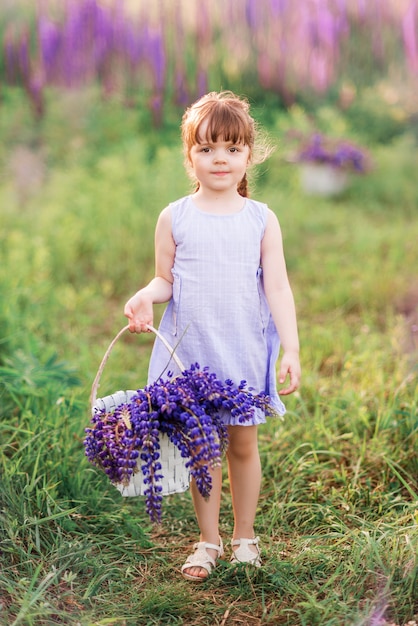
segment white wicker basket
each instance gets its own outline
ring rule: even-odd
[[[162,490],[161,495],[165,496],[186,491],[190,484],[190,474],[185,465],[186,459],[182,458],[180,451],[170,440],[167,435],[162,433],[160,437],[160,460],[162,467],[161,473],[163,477],[160,483]],[[119,332],[111,343],[104,356],[93,384],[90,399],[92,415],[101,410],[112,411],[119,405],[128,402],[135,393],[135,390],[117,391],[110,395],[100,398],[96,398],[100,378],[107,360],[114,345],[119,338],[128,328],[127,325]],[[137,472],[132,475],[128,485],[119,484],[115,485],[123,497],[130,497],[143,496],[147,486],[143,481],[143,475],[140,467],[142,462],[138,458],[137,467]],[[179,361],[173,350],[158,331],[151,326],[149,327],[165,345],[181,369],[184,370],[184,366]]]

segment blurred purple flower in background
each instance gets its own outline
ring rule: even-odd
[[[99,84],[106,96],[115,91],[130,101],[147,101],[157,124],[162,117],[164,102],[170,98],[176,103],[183,105],[210,89],[228,88],[228,81],[241,85],[240,91],[268,90],[279,95],[286,104],[291,104],[300,92],[326,93],[340,78],[350,60],[350,46],[359,47],[358,42],[383,68],[395,49],[404,53],[406,70],[418,74],[417,22],[418,18],[417,0],[399,3],[395,0],[368,3],[363,0],[308,0],[302,3],[286,0],[204,0],[194,4],[179,0],[148,4],[141,2],[129,4],[119,0],[67,0],[64,4],[45,0],[37,9],[35,31],[29,35],[29,28],[6,23],[3,40],[5,82],[23,86],[40,100],[43,87],[77,88],[93,83]],[[27,85],[34,82],[32,75],[36,75],[36,89],[30,90]]]
[[[406,58],[411,72],[418,73],[418,51],[417,30],[416,26],[418,9],[416,0],[412,0],[402,20],[402,30],[405,52]]]
[[[57,66],[57,60],[60,53],[60,49],[62,45],[62,37],[59,29],[56,24],[47,18],[47,16],[41,15],[38,21],[38,40],[42,66],[44,70],[44,74],[45,78],[48,82],[52,82],[56,78],[54,74],[54,70]]]
[[[345,140],[336,140],[328,138],[318,133],[314,133],[308,140],[303,142],[301,147],[294,160],[300,162],[321,163],[330,165],[338,169],[349,171],[356,173],[365,173],[370,167],[370,161],[365,150]]]

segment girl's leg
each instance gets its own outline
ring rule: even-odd
[[[254,523],[261,485],[261,466],[258,448],[257,426],[228,426],[229,436],[229,445],[227,453],[228,467],[234,517],[234,526],[233,539],[248,538],[254,538]],[[257,547],[250,545],[250,549],[257,554]]]
[[[200,531],[200,541],[219,545],[219,518],[220,502],[222,482],[222,470],[220,466],[210,471],[212,478],[212,488],[209,498],[206,500],[201,496],[193,479],[191,483],[191,492],[198,524]],[[193,566],[187,569],[187,573],[193,576],[198,576],[203,578],[207,577],[208,573],[204,568]],[[206,550],[210,556],[215,559],[219,556],[215,550]]]

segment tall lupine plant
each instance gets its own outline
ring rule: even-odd
[[[24,86],[38,113],[42,112],[42,88],[48,85],[70,88],[96,81],[101,85],[104,95],[117,90],[134,102],[148,98],[155,125],[161,123],[163,103],[169,96],[183,106],[212,87],[211,76],[217,76],[215,88],[239,85],[239,91],[254,94],[259,88],[278,93],[286,103],[292,102],[298,93],[308,90],[323,94],[338,80],[350,58],[350,43],[362,36],[382,67],[395,47],[404,51],[407,68],[415,74],[418,70],[418,47],[416,33],[418,17],[418,0],[371,2],[363,0],[307,0],[301,3],[290,0],[204,0],[193,4],[185,0],[161,0],[149,4],[142,0],[132,4],[140,9],[136,15],[126,14],[122,0],[108,0],[105,4],[98,0],[68,0],[64,3],[54,3],[54,20],[46,0],[38,14],[34,45],[29,47],[29,32],[11,27],[6,29],[3,43],[6,82]],[[61,5],[64,11],[58,16]]]
[[[43,82],[38,64],[34,60],[31,53],[31,33],[27,27],[18,29],[11,25],[6,30],[3,45],[3,49],[5,64],[5,79],[9,84],[22,86],[26,92],[36,118],[42,117],[44,110],[44,102],[42,93],[43,87]]]
[[[418,74],[418,39],[417,30],[418,4],[417,0],[411,0],[408,8],[402,20],[402,30],[405,53],[408,65],[412,73],[416,75]]]
[[[281,92],[287,100],[292,100],[300,86],[319,92],[324,92],[335,82],[342,40],[349,36],[345,2],[336,3],[331,0],[320,0],[316,2],[292,3],[288,0],[271,0],[267,3],[259,3],[255,0],[247,0],[247,17],[249,28],[256,33],[254,44],[256,54],[258,58],[259,73],[263,87]]]
[[[122,1],[116,0],[112,7],[104,7],[96,0],[67,0],[65,12],[60,21],[52,19],[46,11],[38,15],[36,34],[36,54],[29,54],[29,32],[25,30],[18,33],[11,25],[7,31],[4,41],[4,53],[6,68],[6,79],[9,84],[20,84],[26,88],[31,99],[39,100],[43,87],[48,85],[64,88],[76,88],[98,80],[105,94],[122,88],[126,92],[141,88],[151,93],[150,101],[155,123],[160,122],[166,77],[166,55],[164,34],[159,24],[153,26],[147,18],[136,24],[122,11]]]

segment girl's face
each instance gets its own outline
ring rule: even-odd
[[[245,175],[250,157],[250,150],[248,146],[242,143],[235,143],[219,138],[215,141],[210,140],[206,133],[207,126],[207,122],[203,122],[200,129],[199,136],[199,143],[194,144],[191,149],[189,154],[190,164],[194,174],[200,184],[201,188],[214,191],[221,192],[229,191],[236,188]]]

